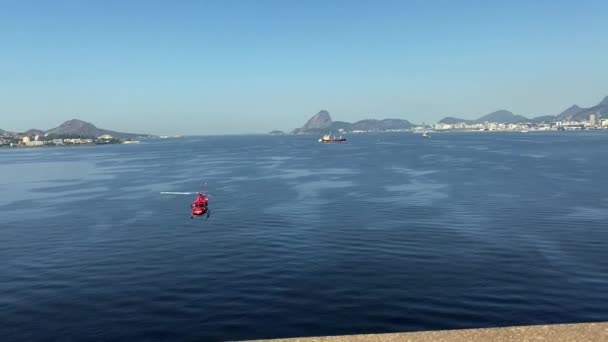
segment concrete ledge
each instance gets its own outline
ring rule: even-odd
[[[387,342],[392,341],[415,342],[508,342],[523,341],[530,342],[534,341],[553,342],[608,342],[608,322],[596,323],[566,324],[528,326],[522,326],[499,328],[467,329],[457,330],[429,331],[420,332],[355,335],[278,339],[266,340],[257,340],[261,341],[290,342],[300,341],[305,342],[339,342],[343,341],[356,342]]]

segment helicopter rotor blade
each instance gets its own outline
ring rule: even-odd
[[[162,192],[159,194],[174,195],[190,195],[195,194],[197,193],[189,192]]]

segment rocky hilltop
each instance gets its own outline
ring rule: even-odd
[[[295,130],[294,133],[309,133],[316,132],[330,128],[331,128],[333,122],[329,112],[325,110],[321,110],[316,114],[309,119],[305,124],[305,125],[300,128]]]
[[[575,104],[556,116],[557,119],[563,120],[580,121],[584,121],[589,119],[590,114],[597,114],[603,117],[608,117],[608,96],[606,96],[601,102],[594,106],[587,108],[581,108]]]
[[[477,119],[473,120],[469,120],[451,117],[447,117],[439,121],[439,123],[450,124],[455,124],[463,122],[467,124],[477,124],[487,122],[514,123],[523,122],[527,122],[531,120],[521,115],[516,115],[510,111],[504,110],[499,110],[494,112],[487,114]]]
[[[46,133],[42,130],[38,129],[30,129],[25,132],[22,134],[29,136],[36,136],[36,135],[40,136],[44,136],[45,134]]]
[[[370,131],[377,132],[409,129],[416,126],[406,120],[400,119],[384,119],[380,120],[374,119],[368,119],[362,120],[352,123],[341,121],[333,121],[328,111],[324,110],[321,110],[307,121],[305,125],[300,128],[294,130],[292,133],[297,134],[317,134],[326,133],[329,131],[341,131],[345,132],[360,131]]]
[[[147,134],[126,133],[97,128],[95,125],[78,119],[73,119],[63,123],[59,126],[46,131],[38,129],[31,129],[25,132],[20,133],[4,131],[0,129],[0,135],[12,137],[25,136],[31,137],[38,136],[65,136],[96,139],[103,135],[110,135],[114,138],[122,140],[144,137],[151,137]]]
[[[46,131],[46,134],[50,135],[73,136],[78,136],[90,138],[97,138],[106,134],[118,139],[129,139],[141,137],[148,137],[149,135],[145,134],[127,133],[119,132],[98,128],[93,124],[77,119],[74,119],[67,121],[55,128]]]
[[[602,117],[608,117],[608,95],[598,104],[588,108],[582,108],[575,104],[571,106],[562,112],[556,115],[548,115],[530,118],[520,115],[513,114],[512,112],[505,110],[501,110],[490,113],[474,120],[470,120],[452,117],[446,117],[439,121],[439,123],[448,124],[456,124],[460,123],[471,124],[480,124],[485,122],[504,123],[524,123],[529,122],[536,123],[560,121],[587,121],[592,113]]]
[[[564,119],[569,119],[575,115],[583,110],[583,108],[579,107],[579,106],[575,104],[565,110],[561,113],[557,115],[557,118]]]

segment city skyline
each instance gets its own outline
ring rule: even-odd
[[[33,128],[49,129],[66,120],[77,118],[120,131],[133,131],[154,134],[199,134],[260,133],[275,129],[288,130],[301,126],[309,116],[325,108],[335,120],[352,121],[369,118],[402,118],[418,123],[433,123],[448,115],[471,120],[502,108],[527,117],[557,114],[574,104],[584,107],[594,106],[608,94],[606,60],[608,48],[600,43],[607,33],[602,15],[608,8],[608,4],[598,1],[546,4],[515,1],[498,5],[478,1],[452,2],[407,2],[385,1],[377,3],[337,1],[326,2],[265,1],[254,4],[242,1],[170,2],[94,2],[61,1],[55,2],[17,2],[0,4],[0,41],[7,54],[0,55],[0,72],[5,80],[0,85],[0,129],[21,131]]]

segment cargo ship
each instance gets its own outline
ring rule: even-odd
[[[330,134],[324,135],[321,139],[320,137],[319,142],[324,143],[344,142],[347,141],[345,140],[347,139],[341,136],[332,136],[330,131]]]

